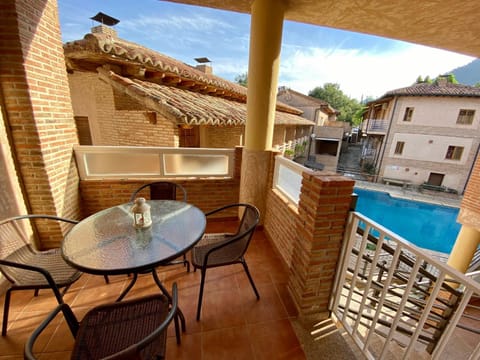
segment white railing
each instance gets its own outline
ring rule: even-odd
[[[275,165],[273,181],[273,187],[283,193],[290,201],[296,205],[298,205],[299,201],[302,181],[302,173],[308,169],[301,165],[278,154],[275,158]]]
[[[368,359],[384,359],[394,354],[396,359],[409,359],[420,357],[417,352],[430,353],[432,359],[438,359],[444,350],[473,294],[480,294],[480,284],[445,264],[431,257],[420,249],[361,214],[352,211],[335,282],[334,293],[330,309]],[[480,345],[469,350],[469,359],[478,359],[480,355]]]
[[[288,149],[294,151],[297,145],[301,145],[308,144],[309,139],[308,135],[303,137],[292,140],[286,142],[281,145],[276,145],[274,149],[283,152]]]
[[[227,178],[233,176],[234,162],[234,149],[179,148],[147,147],[117,146],[75,146],[74,151],[81,180],[98,179],[110,179],[149,178],[194,177]]]

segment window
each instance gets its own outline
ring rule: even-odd
[[[475,110],[463,109],[461,109],[458,116],[457,121],[456,123],[459,124],[466,125],[470,125],[473,123],[473,119],[475,114]]]
[[[405,113],[404,116],[403,121],[407,122],[411,122],[412,120],[413,113],[414,109],[413,107],[408,107],[405,109]]]
[[[394,155],[395,154],[401,155],[403,152],[404,147],[405,143],[406,142],[400,141],[399,140],[396,144]]]
[[[460,160],[463,152],[464,147],[454,146],[449,146],[446,154],[445,159],[456,160]]]

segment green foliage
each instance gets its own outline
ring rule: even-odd
[[[340,112],[337,118],[338,120],[348,122],[352,125],[354,115],[361,107],[360,103],[356,99],[352,99],[343,93],[343,92],[340,88],[339,84],[333,83],[325,83],[323,87],[317,87],[309,92],[309,96],[315,97],[319,99],[323,100],[327,102],[334,108]]]
[[[479,82],[474,85],[476,87],[480,87],[480,82]]]
[[[360,126],[363,120],[363,117],[365,113],[368,109],[368,106],[363,106],[357,110],[353,115],[352,120],[352,125],[355,126]]]
[[[295,156],[304,156],[304,154],[307,142],[305,141],[303,142],[295,145],[295,151],[294,149]]]
[[[428,75],[423,79],[421,75],[419,76],[418,76],[416,81],[415,84],[424,83],[431,84],[433,81],[431,79]]]
[[[447,79],[447,83],[458,84],[458,82],[455,77],[455,75],[450,73],[450,74],[436,76],[438,77],[433,81],[436,83],[438,83],[438,80],[441,78],[445,78]]]
[[[248,73],[242,73],[244,74],[240,74],[235,77],[234,81],[239,84],[243,86],[247,87],[248,81]]]

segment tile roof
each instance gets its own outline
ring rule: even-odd
[[[137,101],[143,104],[148,108],[161,114],[171,121],[177,124],[202,125],[231,126],[245,125],[247,114],[247,108],[245,103],[241,103],[231,100],[178,88],[121,76],[110,70],[99,68],[100,78],[108,83],[116,90],[126,94]],[[293,114],[277,111],[275,112],[275,125],[313,125],[313,122]]]
[[[127,41],[111,35],[102,33],[92,33],[86,35],[83,39],[65,43],[63,46],[68,68],[73,70],[78,69],[94,71],[97,67],[106,64],[118,65],[127,68],[132,73],[132,77],[154,82],[161,83],[186,89],[191,91],[234,100],[246,103],[247,93],[247,88],[239,84],[232,82],[211,74],[207,74],[187,64],[132,42]],[[293,114],[300,115],[303,111],[277,101],[277,110]]]
[[[438,96],[461,97],[480,97],[480,87],[476,87],[465,85],[449,83],[440,84],[436,83],[428,84],[430,83],[420,83],[412,85],[412,86],[389,91],[379,99],[394,96]]]

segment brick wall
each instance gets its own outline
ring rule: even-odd
[[[267,198],[267,206],[268,210],[264,224],[265,233],[274,246],[289,269],[289,290],[296,305],[300,315],[306,317],[317,316],[328,311],[328,303],[332,293],[335,271],[338,263],[350,206],[353,189],[354,181],[332,173],[307,171],[303,175],[302,187],[298,209],[294,206],[289,204],[283,196],[275,190],[271,190]]]
[[[231,148],[237,146],[242,145],[244,134],[245,126],[224,126],[220,127],[210,126],[206,126],[205,137],[205,143],[200,144],[202,147],[215,148]]]
[[[478,157],[475,163],[466,188],[460,208],[458,220],[461,224],[474,228],[480,231],[480,161],[480,157]]]
[[[72,155],[72,146],[78,143],[71,105],[60,33],[57,5],[56,1],[47,1],[8,0],[2,2],[0,13],[2,41],[2,66],[0,72],[2,89],[5,101],[5,111],[10,127],[13,144],[12,148],[18,160],[19,166],[18,171],[24,182],[27,206],[31,212],[53,214],[76,218],[80,213],[80,207],[77,184],[78,180]],[[39,226],[38,231],[40,235],[42,247],[58,246],[63,231],[59,228],[54,231]]]
[[[99,80],[97,73],[84,73],[76,72],[68,76],[72,93],[72,98],[75,116],[88,116],[94,145],[125,146],[151,146],[174,147],[179,145],[179,130],[176,124],[163,118],[157,113],[157,118],[155,123],[150,122],[145,107],[124,94],[114,92],[111,86]]]

